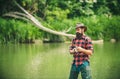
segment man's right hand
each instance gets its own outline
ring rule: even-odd
[[[73,52],[78,52],[78,50],[76,46],[73,50],[75,51]]]
[[[69,49],[70,54],[74,54],[75,53],[74,49],[70,50]]]
[[[70,54],[74,54],[74,53],[78,52],[77,48],[74,48],[68,52],[70,52]]]

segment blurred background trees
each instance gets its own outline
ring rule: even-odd
[[[75,31],[74,27],[77,22],[81,22],[85,24],[88,28],[88,32],[87,30],[86,34],[92,37],[92,39],[102,39],[109,40],[112,38],[114,38],[119,41],[120,39],[120,34],[119,30],[120,28],[119,23],[120,19],[120,1],[118,0],[75,0],[32,0],[0,0],[0,38],[2,42],[9,41],[16,41],[18,42],[27,40],[29,41],[33,39],[46,39],[53,40],[53,42],[57,38],[63,41],[62,37],[50,34],[38,29],[28,22],[21,20],[20,20],[13,18],[7,17],[3,17],[4,14],[10,12],[23,12],[15,5],[14,1],[16,1],[18,3],[31,14],[35,16],[44,26],[49,28],[53,30],[60,31],[66,31],[69,27],[73,27],[72,28],[68,33],[70,33],[74,34],[75,32]],[[26,32],[24,31],[23,33],[23,30],[26,30]],[[20,29],[21,27],[21,31]]]

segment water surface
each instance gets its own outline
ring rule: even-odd
[[[72,55],[70,55],[68,49],[70,44],[66,43],[54,43],[50,44],[18,44],[16,45],[12,44],[4,45],[0,45],[0,79],[68,79],[69,75],[69,73],[72,61]],[[106,42],[103,44],[94,44],[94,53],[92,57],[91,55],[91,65],[92,75],[93,79],[120,79],[120,74],[119,76],[120,70],[120,43],[110,43]],[[79,74],[79,79],[81,79],[80,76]]]

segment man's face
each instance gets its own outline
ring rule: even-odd
[[[84,32],[84,28],[82,27],[80,28],[76,28],[76,33],[80,33],[83,34]]]
[[[78,39],[82,39],[82,36],[84,32],[84,28],[76,28],[76,38]]]

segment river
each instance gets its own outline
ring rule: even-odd
[[[10,44],[0,45],[0,79],[68,79],[71,65],[72,61],[72,55],[70,55],[68,50],[70,44],[68,43],[48,43],[44,44]],[[94,44],[94,54],[90,57],[91,59],[91,64],[90,62],[92,74],[93,79],[120,79],[120,43],[112,43],[106,42],[103,44]],[[81,79],[80,76],[79,74],[79,79]]]

